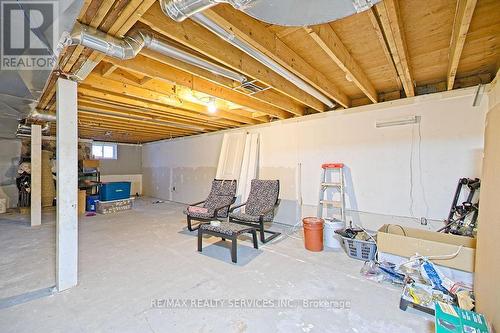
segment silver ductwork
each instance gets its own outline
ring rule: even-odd
[[[28,114],[27,118],[31,120],[49,122],[56,122],[57,117],[56,116],[55,114],[45,113],[41,113],[35,109]]]
[[[16,135],[19,136],[31,136],[31,126],[29,125],[19,124],[17,128]],[[42,126],[41,131],[41,132],[46,134],[46,133],[50,131],[50,123],[46,123]]]
[[[197,13],[207,9],[216,5],[220,3],[226,3],[230,4],[235,8],[239,10],[243,10],[249,8],[257,0],[165,0],[160,1],[161,9],[169,16],[177,22],[181,22],[187,18]]]
[[[301,26],[321,24],[337,20],[366,10],[370,8],[381,0],[160,0],[160,4],[164,12],[176,21],[180,22],[193,15],[218,4],[223,3],[231,4],[235,8],[242,11],[258,20],[277,25],[290,26]]]
[[[71,34],[70,45],[81,45],[103,53],[108,56],[123,60],[132,59],[144,48],[151,50],[201,68],[213,73],[241,83],[246,82],[246,77],[236,72],[192,54],[168,43],[167,41],[156,36],[147,30],[139,29],[134,30],[122,39],[116,38],[91,27],[81,24],[77,22]]]
[[[201,13],[197,13],[191,16],[191,19],[226,41],[252,57],[264,65],[292,83],[300,89],[306,92],[317,99],[322,102],[330,108],[332,108],[336,105],[329,98],[296,75],[282,66],[272,59],[246,42],[236,36],[232,33],[225,30],[224,28]]]

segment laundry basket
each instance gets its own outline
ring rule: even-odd
[[[349,257],[360,260],[366,261],[370,261],[374,259],[377,251],[377,244],[373,241],[365,241],[356,239],[352,239],[347,237],[342,237],[343,242],[345,250]]]

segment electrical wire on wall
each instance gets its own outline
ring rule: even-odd
[[[418,117],[417,127],[418,143],[417,142],[418,150],[417,160],[418,168],[418,173],[419,183],[422,193],[422,200],[424,204],[425,208],[425,212],[424,217],[427,218],[429,213],[429,207],[426,196],[423,178],[422,155],[422,136],[421,119],[422,118]],[[412,126],[411,137],[410,158],[409,162],[410,180],[410,186],[409,195],[410,201],[409,208],[410,216],[415,217],[414,211],[413,209],[415,204],[414,189],[414,170],[413,161],[415,154],[415,126]]]

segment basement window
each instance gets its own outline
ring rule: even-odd
[[[92,145],[92,154],[94,159],[117,159],[117,144],[113,143],[98,142],[94,142]]]

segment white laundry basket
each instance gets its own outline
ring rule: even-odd
[[[7,209],[7,199],[5,198],[0,198],[0,214],[5,213],[6,213]]]
[[[334,249],[338,249],[342,248],[342,242],[341,238],[337,233],[336,235],[335,230],[337,230],[341,229],[345,227],[345,225],[343,221],[325,221],[324,228],[324,245],[327,247]]]

